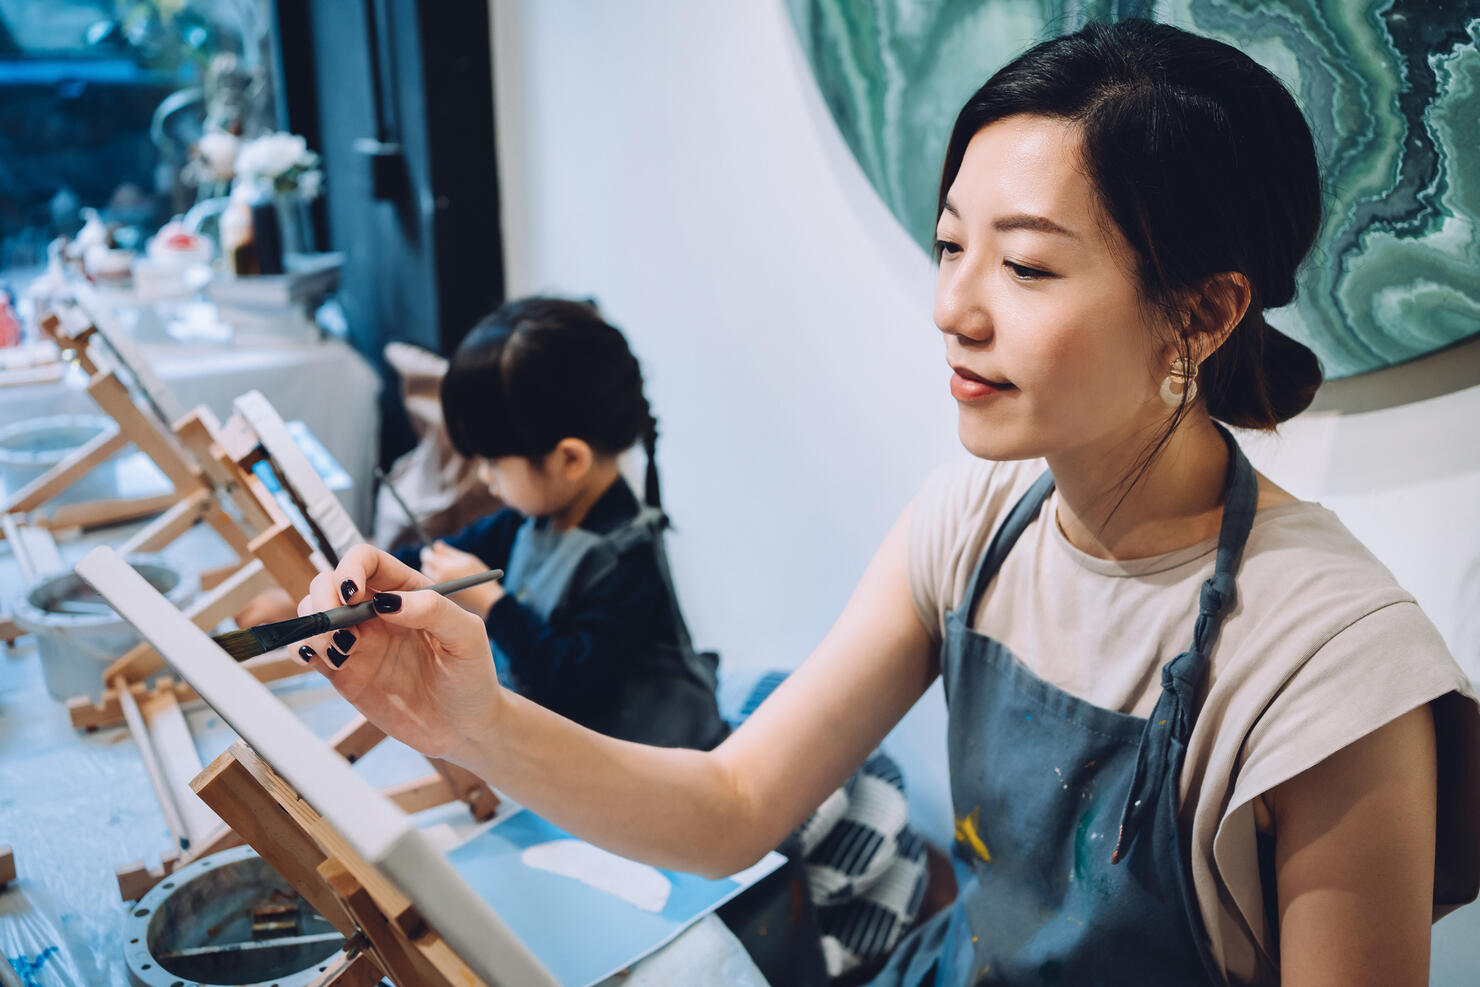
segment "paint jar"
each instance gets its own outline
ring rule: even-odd
[[[102,676],[106,667],[142,640],[132,625],[120,618],[86,581],[69,570],[38,577],[15,601],[13,619],[20,629],[34,635],[48,692],[59,701],[85,695],[97,703],[105,690]],[[132,567],[177,607],[183,607],[195,593],[196,579],[186,578],[155,555],[132,555],[128,560]]]
[[[117,426],[111,419],[97,415],[57,415],[31,419],[0,427],[0,480],[7,499],[90,442],[117,431]],[[115,454],[74,483],[57,496],[48,500],[48,504],[75,503],[119,497],[120,483],[118,473],[119,456]]]

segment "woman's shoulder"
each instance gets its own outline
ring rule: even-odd
[[[913,501],[909,538],[908,576],[912,600],[925,626],[940,634],[944,614],[965,589],[973,565],[985,547],[987,540],[1011,507],[1047,468],[1043,460],[991,461],[967,455],[944,463],[930,473]]]
[[[1318,503],[1293,499],[1263,508],[1257,513],[1245,547],[1238,583],[1246,594],[1268,599],[1268,607],[1260,606],[1267,619],[1279,619],[1274,610],[1284,613],[1287,619],[1328,626],[1332,634],[1366,614],[1394,603],[1412,603],[1414,599],[1388,568],[1347,527],[1336,514]]]

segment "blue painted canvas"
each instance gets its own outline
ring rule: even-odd
[[[659,869],[616,858],[576,839],[530,811],[520,809],[447,855],[455,869],[483,897],[548,970],[566,987],[587,987],[627,967],[673,939],[686,928],[780,866],[785,859],[774,852],[743,873],[719,880]]]
[[[1271,314],[1270,323],[1315,349],[1330,379],[1348,376],[1415,359],[1480,333],[1480,154],[1480,0],[868,0],[786,0],[803,49],[833,118],[865,174],[913,239],[927,249],[932,237],[936,192],[946,137],[961,105],[996,69],[1037,41],[1081,27],[1085,22],[1141,15],[1235,44],[1273,72],[1296,94],[1313,128],[1325,180],[1327,215],[1318,245],[1304,268],[1296,303]]]

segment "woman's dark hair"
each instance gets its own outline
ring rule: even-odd
[[[1308,407],[1323,376],[1312,351],[1267,325],[1262,310],[1290,303],[1296,292],[1295,273],[1312,245],[1321,219],[1320,177],[1310,129],[1291,95],[1272,74],[1233,46],[1148,20],[1130,19],[1111,24],[1091,23],[1078,32],[1040,43],[995,73],[963,106],[950,136],[940,184],[939,214],[972,137],[990,123],[1013,115],[1032,114],[1070,121],[1082,134],[1084,164],[1103,207],[1135,252],[1142,291],[1180,331],[1193,298],[1216,275],[1232,271],[1246,276],[1253,293],[1246,314],[1221,347],[1200,364],[1198,384],[1212,417],[1239,427],[1271,430]],[[1158,452],[1186,411],[1185,399],[1146,462]],[[1179,332],[1181,354],[1190,359],[1193,328]]]
[[[454,446],[463,456],[493,458],[520,456],[539,463],[566,437],[582,439],[598,454],[620,454],[641,439],[647,455],[645,502],[654,507],[662,506],[655,457],[657,427],[644,394],[641,370],[622,333],[603,319],[594,304],[548,297],[533,297],[510,301],[479,322],[456,349],[440,389],[446,429]]]

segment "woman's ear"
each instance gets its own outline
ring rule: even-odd
[[[547,460],[558,476],[567,481],[576,482],[584,478],[594,464],[595,456],[593,449],[584,439],[568,437],[559,441]]]
[[[1221,346],[1244,317],[1252,300],[1252,288],[1246,276],[1238,272],[1225,272],[1209,277],[1189,300],[1186,333],[1191,344],[1195,362],[1201,364]]]

